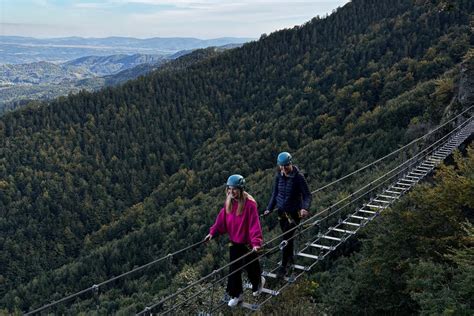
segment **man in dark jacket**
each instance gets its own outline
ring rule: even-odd
[[[301,218],[307,217],[312,198],[305,177],[296,166],[292,164],[292,156],[287,152],[281,152],[277,158],[277,162],[279,169],[275,177],[272,194],[264,215],[268,215],[275,207],[278,211],[280,226],[284,234],[283,239],[288,241],[287,245],[283,248],[282,260],[281,265],[278,271],[278,275],[282,277],[286,275],[288,266],[294,263],[293,259],[294,247],[293,236],[295,231],[294,227],[299,224]]]

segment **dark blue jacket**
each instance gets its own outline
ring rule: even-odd
[[[296,166],[293,166],[293,171],[287,176],[283,175],[280,171],[277,172],[274,183],[272,195],[266,209],[272,211],[275,207],[279,209],[279,213],[284,211],[291,213],[299,211],[301,209],[309,210],[312,198],[305,178]]]

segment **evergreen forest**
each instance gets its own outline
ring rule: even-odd
[[[260,39],[220,53],[206,53],[192,62],[177,59],[174,67],[165,67],[125,83],[95,92],[84,91],[46,103],[33,103],[0,117],[0,314],[21,314],[113,277],[203,239],[224,201],[224,184],[229,174],[240,173],[246,177],[247,191],[254,196],[262,212],[270,196],[277,153],[291,151],[295,164],[304,169],[311,190],[321,187],[415,140],[474,104],[474,38],[472,34],[474,2],[466,0],[353,0],[326,17],[316,17],[300,26],[262,35]],[[360,314],[473,314],[472,220],[473,199],[473,152],[466,149],[436,173],[434,177],[364,230],[362,236],[301,283],[294,285],[273,304],[266,307],[265,313]],[[94,295],[86,295],[48,310],[54,314],[132,314],[228,262],[225,237],[187,254],[116,282]],[[312,213],[368,181],[374,174],[368,173],[313,197]],[[276,216],[262,221],[265,240],[279,233]]]

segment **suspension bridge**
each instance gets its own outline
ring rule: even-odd
[[[292,238],[296,240],[295,263],[291,267],[291,273],[283,278],[278,278],[276,272],[279,265],[279,253],[289,240],[281,240],[282,235],[278,235],[265,243],[255,260],[260,260],[264,270],[262,274],[267,280],[260,296],[252,298],[251,291],[244,291],[244,301],[238,305],[251,313],[261,309],[324,259],[376,218],[379,214],[392,205],[428,175],[441,163],[462,143],[474,133],[474,118],[470,115],[471,107],[433,130],[385,156],[311,192],[315,194],[328,188],[332,188],[347,179],[369,171],[375,177],[369,182],[364,184],[305,220],[292,229],[296,231]],[[226,307],[229,298],[225,293],[224,283],[229,275],[228,270],[230,265],[250,254],[244,256],[217,269],[180,289],[145,306],[137,315],[168,314],[187,314],[210,315]],[[31,311],[25,312],[26,315],[40,314],[86,294],[95,295],[106,285],[187,252],[200,246],[205,241],[199,241],[127,272],[96,284]],[[387,170],[371,170],[383,162]],[[244,282],[244,288],[251,288],[250,283]]]

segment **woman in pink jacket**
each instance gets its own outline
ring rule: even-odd
[[[226,186],[226,198],[224,206],[220,211],[214,224],[210,229],[210,233],[205,238],[206,241],[210,240],[217,235],[228,233],[231,242],[230,249],[230,262],[234,261],[248,253],[248,255],[231,265],[228,278],[227,288],[227,292],[231,298],[227,304],[232,308],[242,301],[242,295],[243,291],[241,275],[243,268],[247,271],[249,280],[252,284],[253,296],[259,296],[266,280],[261,275],[261,269],[257,253],[262,245],[263,239],[256,202],[252,196],[244,191],[245,179],[240,175],[233,175],[228,178]]]

